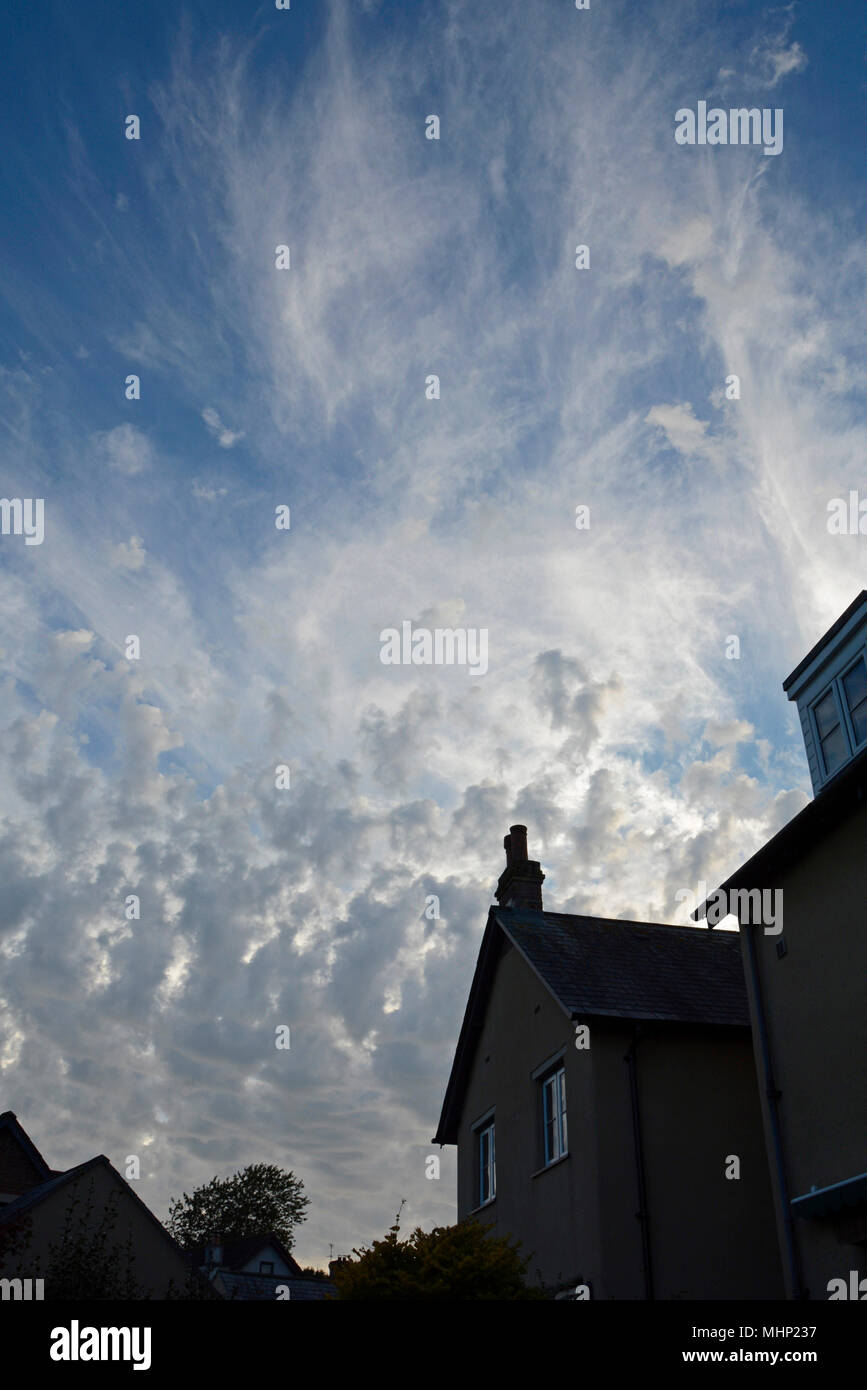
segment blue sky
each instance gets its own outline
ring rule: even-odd
[[[297,1249],[310,1262],[382,1234],[404,1196],[408,1224],[453,1220],[453,1156],[436,1183],[423,1173],[508,825],[526,821],[551,908],[680,922],[676,892],[729,872],[805,804],[810,788],[796,721],[780,681],[864,585],[863,539],[827,533],[827,501],[864,484],[865,118],[867,27],[862,6],[658,3],[394,4],[295,1],[290,11],[226,3],[11,5],[3,21],[0,200],[0,486],[4,497],[45,498],[45,542],[0,536],[1,1093],[55,1165],[142,1154],[141,1196],[162,1215],[170,1195],[251,1161],[279,1162],[304,1176],[312,1204]],[[678,146],[674,112],[699,103],[784,110],[784,149]],[[403,623],[488,630],[489,670],[381,664],[379,632]],[[273,1049],[275,1026],[291,1025],[291,1051]],[[123,919],[126,894],[141,896],[141,921]],[[291,766],[291,789],[275,790],[274,768]],[[124,399],[127,375],[140,376],[141,400]],[[128,114],[140,116],[141,140],[123,137]],[[141,659],[125,658],[126,635],[141,637]],[[440,897],[441,918],[424,919],[426,895]],[[429,114],[441,117],[440,140],[424,139]],[[590,245],[590,268],[575,269],[576,245]],[[274,528],[278,505],[291,507],[291,529]],[[740,376],[740,400],[725,399],[728,374]],[[292,266],[275,269],[275,246],[286,243]]]

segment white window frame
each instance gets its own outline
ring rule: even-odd
[[[856,738],[854,723],[844,681],[859,664],[867,670],[867,662],[863,653],[858,658],[849,664],[839,677],[840,699],[850,738],[850,744],[853,754],[858,752],[863,746],[867,745],[867,737],[859,743]]]
[[[561,1064],[541,1078],[543,1154],[544,1166],[548,1167],[568,1154],[568,1137],[565,1066]],[[549,1130],[552,1140],[549,1146]]]
[[[823,782],[837,775],[851,758],[867,745],[867,739],[857,742],[847,695],[844,683],[845,678],[861,663],[867,665],[865,661],[865,653],[862,652],[837,675],[828,684],[809,706],[810,720]],[[847,746],[847,755],[833,772],[828,771],[816,716],[816,707],[826,699],[829,694],[833,696],[838,717],[838,722]]]
[[[496,1150],[495,1121],[493,1115],[488,1115],[474,1127],[476,1203],[477,1207],[483,1207],[496,1200]]]

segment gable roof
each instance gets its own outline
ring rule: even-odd
[[[104,1156],[98,1156],[64,1172],[53,1174],[48,1180],[31,1188],[13,1201],[0,1208],[0,1225],[37,1205],[72,1179],[85,1173],[101,1161],[108,1163]]]
[[[53,1193],[75,1179],[98,1167],[107,1168],[126,1195],[139,1207],[152,1224],[156,1226],[163,1237],[174,1249],[180,1258],[184,1258],[182,1249],[170,1233],[132,1187],[114,1167],[105,1155],[98,1155],[83,1163],[60,1173],[54,1173],[49,1180],[29,1190],[12,1202],[0,1208],[0,1225],[14,1219],[20,1214],[37,1206]]]
[[[0,1114],[0,1139],[11,1140],[20,1151],[25,1163],[33,1173],[36,1184],[43,1182],[52,1176],[55,1171],[50,1169],[43,1157],[18,1121],[15,1113],[10,1110]],[[7,1190],[3,1185],[7,1179],[3,1178],[0,1182],[0,1188]]]
[[[589,917],[518,908],[490,909],[434,1143],[456,1143],[461,1108],[473,1058],[482,1029],[503,937],[514,946],[567,1017],[654,1020],[668,1023],[749,1028],[749,1014],[738,935],[732,932],[710,932],[701,929]]]
[[[303,1274],[301,1268],[286,1247],[278,1234],[271,1232],[222,1242],[222,1257],[218,1264],[221,1270],[240,1272],[247,1263],[267,1247],[273,1247],[289,1269],[293,1277],[299,1277]],[[188,1254],[194,1262],[200,1265],[205,1263],[205,1252],[211,1242],[197,1244]]]

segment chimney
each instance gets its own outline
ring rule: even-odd
[[[527,908],[538,911],[543,910],[541,887],[545,877],[538,862],[528,860],[527,827],[522,825],[513,825],[504,840],[506,855],[506,867],[499,879],[495,895],[501,907]]]

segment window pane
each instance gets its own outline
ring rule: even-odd
[[[814,708],[816,723],[820,738],[824,738],[839,722],[839,717],[833,691],[829,692]]]
[[[842,730],[839,726],[821,741],[822,750],[826,772],[831,773],[843,763],[848,755],[848,748]]]
[[[495,1190],[494,1126],[489,1126],[479,1133],[479,1205],[493,1198]]]
[[[856,709],[852,710],[852,719],[856,742],[859,746],[867,737],[867,700],[864,700]]]
[[[867,695],[867,669],[862,658],[851,671],[846,674],[843,681],[850,710],[860,703]]]
[[[567,1136],[566,1113],[565,1070],[561,1070],[559,1074],[560,1123],[560,1153],[563,1154],[568,1151]]]
[[[544,1158],[546,1162],[549,1160],[551,1143],[550,1136],[552,1116],[551,1093],[550,1082],[546,1081],[542,1087],[542,1098],[544,1149]]]

